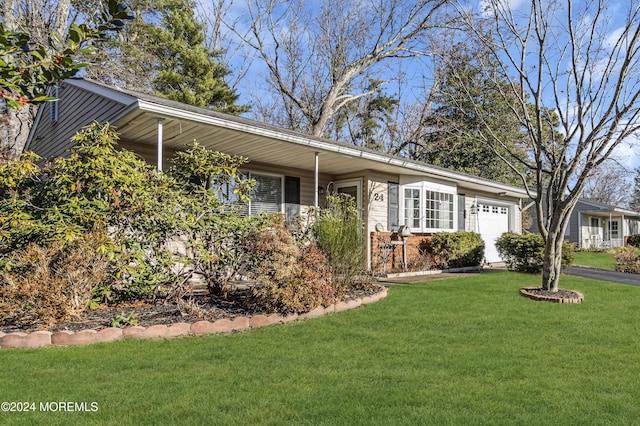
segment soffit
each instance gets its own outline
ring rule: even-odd
[[[394,175],[415,175],[458,183],[465,188],[519,198],[527,197],[523,189],[462,174],[420,163],[343,144],[331,142],[290,131],[286,131],[239,118],[222,117],[218,114],[202,114],[184,109],[172,108],[139,100],[137,104],[131,106],[110,122],[117,127],[121,141],[157,147],[158,121],[162,119],[163,139],[163,148],[181,150],[196,140],[205,147],[230,154],[248,157],[251,162],[315,171],[315,152],[319,153],[319,172],[335,176],[358,171],[373,170]]]

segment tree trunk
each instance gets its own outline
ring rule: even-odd
[[[6,108],[2,112],[4,125],[6,126],[1,136],[0,144],[9,150],[10,158],[15,158],[21,154],[28,138],[29,132],[35,118],[37,107],[28,105],[20,109]]]
[[[546,237],[543,261],[542,284],[541,288],[544,290],[558,291],[558,286],[561,273],[562,259],[562,248],[564,237],[564,232],[550,231]]]

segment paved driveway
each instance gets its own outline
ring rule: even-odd
[[[616,282],[633,285],[640,285],[640,275],[596,269],[592,268],[576,267],[570,267],[568,268],[564,268],[562,272],[568,275],[571,275],[599,280]]]

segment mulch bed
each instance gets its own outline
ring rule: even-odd
[[[181,322],[192,323],[203,320],[212,321],[226,318],[230,319],[243,316],[249,317],[260,314],[270,314],[259,307],[253,297],[250,289],[237,289],[229,292],[226,297],[210,295],[202,296],[192,296],[177,302],[165,301],[161,303],[140,302],[113,306],[101,306],[97,309],[87,310],[78,317],[71,318],[50,327],[0,327],[0,331],[7,333],[18,332],[31,332],[40,330],[57,331],[78,331],[88,329],[98,330],[110,327],[111,320],[120,315],[127,317],[134,311],[136,325],[146,327],[163,324],[168,325]],[[378,293],[384,289],[378,285],[373,285],[367,288],[350,290],[341,300],[353,300]]]
[[[520,293],[524,296],[535,300],[552,302],[557,303],[581,303],[585,297],[581,293],[572,290],[558,289],[557,291],[545,290],[541,288],[530,287],[526,288],[521,288]]]

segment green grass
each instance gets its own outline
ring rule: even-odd
[[[574,265],[615,271],[616,269],[616,261],[612,253],[604,252],[597,252],[582,251],[578,252],[575,252],[575,256]]]
[[[0,413],[0,424],[193,424],[248,425],[253,424],[360,425],[448,425],[494,424],[548,425],[637,424],[640,417],[640,287],[562,276],[561,287],[581,291],[586,300],[580,305],[561,305],[533,301],[518,295],[518,287],[537,285],[540,277],[506,272],[486,273],[391,287],[386,300],[354,310],[310,320],[230,335],[146,341],[127,341],[83,347],[0,350],[0,362],[3,368],[0,392],[3,401],[83,401],[99,403],[98,412],[52,413]]]

